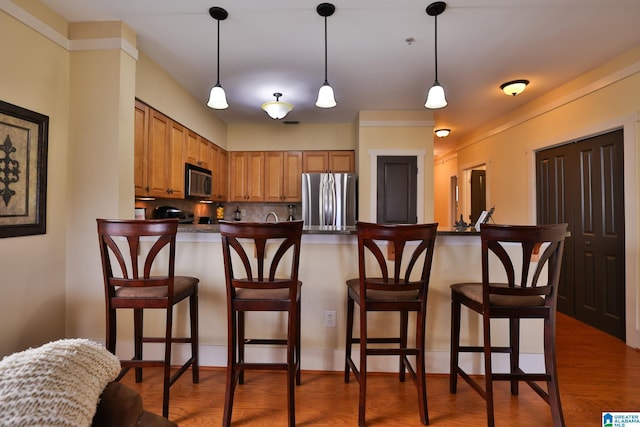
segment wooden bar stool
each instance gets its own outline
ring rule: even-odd
[[[116,354],[117,309],[132,309],[134,314],[134,357],[129,360],[121,360],[122,370],[117,379],[121,379],[131,368],[135,368],[136,382],[142,382],[142,367],[163,367],[163,417],[168,418],[170,386],[191,366],[193,383],[199,383],[198,346],[198,278],[174,275],[176,236],[179,219],[145,220],[117,220],[97,219],[97,224],[104,280],[106,311],[106,347],[111,353]],[[173,305],[189,298],[190,318],[190,337],[172,337]],[[143,315],[145,309],[165,310],[164,336],[144,336]],[[188,343],[191,348],[191,357],[171,376],[172,347],[173,343]],[[143,343],[164,343],[164,357],[160,360],[143,359]]]
[[[295,385],[300,383],[300,337],[301,333],[300,314],[301,283],[298,279],[298,272],[303,221],[289,221],[285,222],[256,223],[244,222],[220,222],[226,281],[228,320],[228,359],[223,426],[229,426],[231,422],[234,394],[237,383],[244,384],[244,370],[285,370],[287,374],[287,399],[289,426],[295,426]],[[247,338],[245,332],[245,313],[266,311],[287,312],[286,338]],[[280,363],[262,362],[248,362],[245,358],[245,346],[254,344],[261,345],[286,345],[286,361]]]
[[[456,393],[458,374],[486,400],[488,426],[494,427],[493,381],[511,381],[511,395],[518,395],[518,383],[523,380],[550,405],[554,426],[564,426],[556,369],[555,338],[556,303],[567,224],[532,226],[523,226],[484,224],[481,228],[482,283],[458,283],[451,285],[451,344],[450,393]],[[520,322],[521,318],[532,319],[544,319],[544,351],[545,373],[527,373],[522,370],[519,363]],[[482,315],[483,335],[483,346],[460,346],[460,318],[462,305]],[[485,373],[484,388],[467,374],[459,365],[459,356],[461,352],[483,353]],[[491,319],[509,319],[510,346],[491,346]],[[492,365],[491,353],[507,353],[510,357],[510,373],[494,373]],[[493,283],[490,278],[496,273],[503,273],[507,279],[506,283]],[[510,246],[516,245],[518,254],[522,256],[521,261],[515,260],[509,252]],[[497,270],[490,274],[490,268],[495,265],[490,262],[490,254],[494,254],[499,261]],[[546,382],[546,391],[535,382]],[[521,262],[520,271],[515,268]]]
[[[359,278],[347,280],[347,325],[344,381],[348,384],[351,370],[359,383],[359,426],[365,426],[367,367],[367,356],[396,355],[400,357],[399,370],[399,381],[405,381],[405,371],[409,372],[417,387],[420,418],[423,424],[428,425],[425,361],[425,330],[427,297],[437,224],[401,225],[385,225],[357,222]],[[367,313],[375,311],[395,311],[400,313],[400,328],[398,337],[370,337],[367,328]],[[416,312],[416,335],[414,345],[410,346],[408,342],[408,316],[411,311]],[[359,304],[360,338],[353,337],[353,327],[354,307],[355,303]],[[351,356],[353,344],[360,344],[359,370]],[[380,242],[384,242],[392,255],[386,259]],[[409,361],[408,356],[415,356],[415,371]],[[391,348],[389,344],[397,344]]]

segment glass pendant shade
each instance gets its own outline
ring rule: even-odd
[[[280,101],[276,99],[276,101],[272,101],[263,103],[261,107],[272,119],[278,120],[283,118],[293,109],[293,105],[289,103]],[[276,95],[276,98],[279,98],[280,97]]]
[[[428,94],[425,105],[426,108],[433,109],[438,109],[447,106],[447,102],[445,96],[444,88],[436,81],[429,91]]]
[[[315,105],[320,108],[334,108],[337,104],[334,96],[334,92],[331,86],[326,81],[320,88],[318,93],[318,97]]]
[[[225,91],[218,82],[211,90],[209,100],[207,106],[213,109],[225,109],[229,107],[228,103],[227,103]]]

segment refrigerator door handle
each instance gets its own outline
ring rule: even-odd
[[[329,187],[330,185],[329,194],[330,198],[329,202],[330,210],[330,216],[328,225],[336,225],[337,205],[336,191],[336,187],[335,178],[333,174],[329,174]]]
[[[326,226],[327,225],[335,225],[336,207],[336,195],[335,180],[332,174],[325,173],[320,179],[319,204],[320,216],[319,214],[320,225]]]

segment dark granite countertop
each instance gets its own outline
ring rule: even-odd
[[[303,234],[343,235],[347,235],[356,234],[356,226],[342,226],[338,227],[334,226],[305,226],[303,230]],[[178,230],[179,232],[188,233],[219,233],[219,224],[180,224]],[[438,235],[467,235],[471,236],[480,234],[472,227],[463,230],[451,229],[442,229],[438,230]]]

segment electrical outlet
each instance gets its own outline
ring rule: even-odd
[[[334,310],[325,310],[325,315],[324,326],[326,327],[330,327],[335,328],[336,326],[336,311]]]
[[[241,215],[242,217],[246,217],[247,214],[246,209],[241,209]]]

